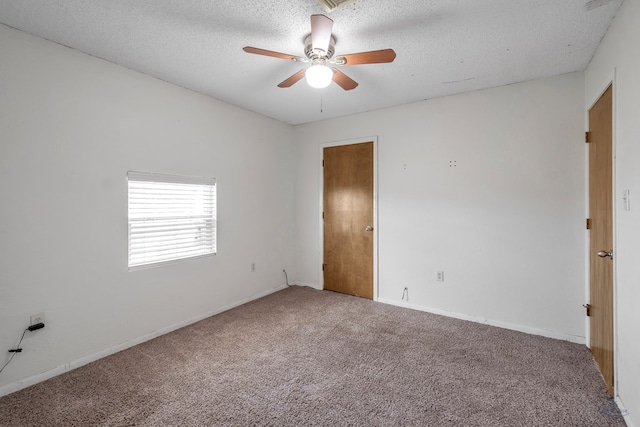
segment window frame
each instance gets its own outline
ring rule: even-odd
[[[129,271],[133,271],[158,267],[179,262],[217,255],[217,178],[209,177],[175,175],[133,171],[127,171],[127,263]],[[211,234],[211,252],[202,253],[186,256],[173,257],[159,260],[132,264],[132,221],[138,225],[146,222],[155,221],[156,224],[163,221],[171,221],[166,211],[144,218],[132,218],[132,182],[140,183],[147,182],[156,184],[181,185],[208,186],[211,194],[200,198],[194,198],[194,202],[205,203],[207,212],[203,215],[181,215],[176,218],[187,221],[196,219],[202,220],[202,216],[209,216],[209,208],[211,225],[205,232]],[[189,235],[189,230],[184,234]]]

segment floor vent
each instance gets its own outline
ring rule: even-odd
[[[356,0],[317,0],[317,3],[321,6],[329,13],[335,10],[340,7],[352,2]]]

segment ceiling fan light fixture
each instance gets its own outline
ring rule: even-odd
[[[307,83],[314,88],[324,88],[334,82],[345,91],[355,89],[359,84],[334,66],[342,66],[368,64],[387,63],[393,62],[397,54],[391,49],[386,49],[341,55],[332,60],[334,52],[336,40],[332,33],[333,27],[333,20],[324,15],[314,13],[311,17],[311,33],[305,37],[304,42],[306,58],[268,50],[247,46],[242,49],[248,53],[307,63],[312,62],[310,67],[301,69],[277,85],[280,88],[288,88],[306,77]],[[593,0],[597,1],[621,1],[619,0]],[[338,0],[345,3],[351,0]]]
[[[325,65],[323,64],[314,64],[306,70],[305,75],[307,82],[311,87],[316,88],[324,88],[330,85],[333,77],[333,70]]]

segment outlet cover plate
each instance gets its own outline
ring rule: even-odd
[[[30,326],[36,324],[40,323],[44,323],[44,313],[42,312],[40,313],[34,314],[30,316]]]

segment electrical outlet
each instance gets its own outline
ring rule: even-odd
[[[251,264],[251,272],[255,272],[256,270],[256,263],[254,262],[252,263]]]
[[[34,314],[30,316],[30,326],[33,325],[40,323],[44,323],[44,313],[42,312],[40,313]]]
[[[444,282],[445,280],[444,275],[444,271],[437,271],[436,276],[436,280],[439,282]]]

